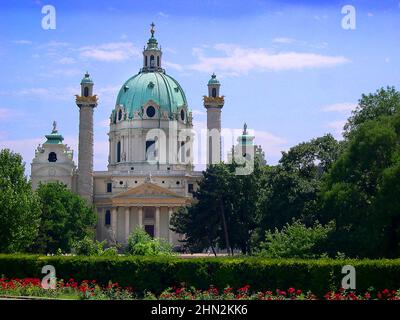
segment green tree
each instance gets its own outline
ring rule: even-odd
[[[162,239],[156,238],[152,238],[142,227],[138,227],[129,235],[128,242],[128,253],[134,255],[148,256],[173,255],[172,249],[172,245],[166,241]]]
[[[308,225],[312,225],[317,218],[319,207],[317,195],[321,187],[323,174],[327,172],[339,155],[342,147],[330,134],[314,139],[308,142],[301,143],[293,147],[287,152],[283,152],[282,157],[277,166],[270,167],[264,171],[260,187],[263,191],[260,199],[261,223],[260,225],[261,229],[260,234],[261,238],[267,230],[281,229],[287,223],[294,219],[299,220]]]
[[[203,173],[203,178],[200,182],[198,190],[194,194],[196,202],[191,206],[183,209],[174,214],[171,223],[174,231],[185,234],[185,242],[191,251],[201,251],[207,248],[211,247],[214,253],[217,245],[228,250],[232,255],[234,248],[239,248],[245,254],[250,251],[250,239],[257,226],[258,213],[257,206],[260,191],[258,184],[261,169],[259,164],[256,160],[253,172],[247,175],[236,175],[237,164],[226,164],[222,163],[208,167]]]
[[[345,125],[344,130],[344,134],[348,139],[352,132],[356,130],[360,125],[370,120],[376,119],[382,116],[389,116],[394,114],[400,110],[400,92],[393,87],[389,87],[385,88],[382,88],[373,93],[367,95],[363,94],[360,100],[356,109],[352,112],[352,116],[350,117]]]
[[[22,162],[22,157],[18,154],[12,152],[8,149],[4,149],[0,151],[0,252],[20,252],[25,250],[28,246],[32,244],[37,235],[40,218],[40,204],[38,198],[32,191],[31,186],[24,174],[24,165]]]
[[[340,251],[355,257],[398,257],[400,253],[400,214],[399,210],[400,170],[400,112],[390,116],[383,116],[363,123],[353,130],[345,150],[341,156],[334,165],[325,179],[321,194],[322,211],[321,218],[327,221],[334,219],[336,223],[336,230],[331,239],[331,251]]]
[[[59,182],[51,182],[46,184],[40,184],[37,190],[37,194],[40,200],[42,209],[39,233],[34,244],[31,248],[31,251],[45,253],[55,253],[59,248],[64,252],[69,252],[73,242],[81,240],[93,234],[94,227],[96,220],[96,216],[92,207],[87,205],[84,199],[71,191],[63,184]]]
[[[286,224],[281,230],[269,231],[266,232],[265,241],[260,244],[257,255],[270,258],[289,258],[312,259],[318,258],[324,255],[324,248],[329,235],[334,230],[334,223],[332,222],[324,226],[316,222],[312,227],[308,227],[298,221],[295,221],[291,224]]]

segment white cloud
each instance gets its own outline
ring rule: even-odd
[[[30,164],[35,154],[35,150],[39,143],[44,143],[44,138],[26,138],[28,139],[8,140],[0,140],[0,149],[7,148],[14,152],[21,154],[22,158],[25,163],[25,174],[30,176]]]
[[[42,47],[67,47],[71,45],[68,42],[54,41],[55,40],[48,42],[42,45]]]
[[[79,88],[75,87],[53,88],[42,88],[39,87],[35,88],[29,88],[18,90],[14,90],[0,91],[0,96],[12,96],[23,97],[26,99],[40,99],[53,100],[51,101],[58,100],[73,100],[75,94],[79,94]]]
[[[0,149],[7,148],[17,153],[21,154],[25,163],[25,174],[30,176],[30,165],[35,154],[35,150],[39,144],[43,144],[46,140],[44,136],[47,132],[44,132],[42,137],[8,140],[4,140],[0,138]],[[94,140],[94,170],[104,170],[107,168],[108,160],[109,144],[107,140]],[[78,165],[77,161],[78,153],[78,137],[74,135],[66,135],[63,142],[71,147],[74,152],[74,160],[76,165]]]
[[[129,59],[133,57],[140,57],[140,50],[134,46],[132,42],[112,42],[94,46],[86,46],[79,49],[81,57],[103,61],[109,62],[114,61],[123,61]]]
[[[176,54],[177,52],[178,51],[174,49],[169,47],[163,47],[163,51],[166,52],[173,53],[171,54]]]
[[[159,12],[156,14],[164,18],[168,18],[169,16],[170,15],[163,12],[159,11],[161,12]]]
[[[267,158],[270,157],[276,158],[281,156],[281,152],[287,149],[287,140],[272,133],[265,131],[261,131],[255,130],[254,134],[255,136],[255,141],[254,139],[255,144],[263,146],[262,147],[263,151],[264,151]]]
[[[204,116],[208,114],[204,111],[202,110],[201,110],[193,109],[192,112],[193,116],[194,115]]]
[[[279,38],[274,38],[273,41],[274,43],[285,44],[290,44],[295,42],[296,40],[292,38],[284,37],[277,37]]]
[[[339,103],[328,105],[322,107],[322,110],[328,112],[346,112],[346,113],[353,110],[357,107],[358,104],[356,103],[352,103],[346,102],[348,103]]]
[[[110,126],[110,119],[107,118],[107,119],[102,120],[97,123],[96,125],[100,127],[107,128]]]
[[[343,135],[342,137],[343,128],[346,123],[346,120],[335,120],[337,121],[332,121],[327,124],[327,127],[331,129],[332,129],[332,133],[336,139],[342,139]]]
[[[100,87],[96,89],[94,93],[98,95],[99,99],[99,103],[105,105],[115,105],[115,102],[118,94],[121,87],[121,85],[110,85],[108,86]]]
[[[9,108],[0,108],[0,121],[4,120],[8,120],[9,118],[14,117],[12,118],[23,116],[24,114],[23,112]]]
[[[109,146],[109,142],[106,140],[95,140],[94,145],[94,169],[97,170],[106,170],[107,168],[108,162]]]
[[[182,65],[166,61],[163,62],[163,63],[165,67],[166,67],[179,71],[183,71],[184,69],[184,67]]]
[[[77,61],[73,58],[69,57],[64,57],[60,59],[59,58],[58,63],[67,65],[69,64],[73,64]]]
[[[43,73],[41,73],[42,76],[47,77],[63,76],[68,77],[74,77],[82,74],[82,70],[74,68],[61,68],[59,69],[53,69],[47,72]]]
[[[369,12],[367,13],[368,17],[372,17],[375,15],[373,13]]]
[[[12,42],[15,44],[26,45],[31,45],[32,43],[32,41],[28,40],[17,40]]]
[[[198,57],[198,62],[189,66],[191,69],[207,73],[215,71],[222,72],[229,75],[233,75],[245,74],[253,70],[266,71],[299,70],[310,68],[332,67],[349,62],[348,59],[342,56],[330,56],[311,53],[289,52],[271,53],[263,48],[244,48],[236,45],[221,43],[215,45],[214,48],[219,54],[219,56],[212,57],[204,55],[204,49],[200,48],[193,48],[193,54]]]

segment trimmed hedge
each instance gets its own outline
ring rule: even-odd
[[[34,277],[42,278],[41,269],[44,265],[50,264],[56,268],[57,277],[67,280],[72,278],[78,281],[87,280],[96,280],[100,283],[106,284],[110,281],[117,282],[122,286],[131,286],[138,292],[150,291],[154,293],[159,293],[169,287],[185,285],[188,287],[193,286],[198,289],[207,289],[211,284],[218,288],[223,288],[229,285],[237,289],[247,284],[251,286],[253,290],[265,290],[285,289],[293,287],[321,295],[330,290],[340,288],[343,275],[341,271],[342,267],[348,264],[355,267],[357,291],[362,292],[372,287],[376,289],[400,289],[400,259],[392,260],[332,260],[328,259],[314,260],[299,260],[289,259],[275,260],[249,257],[227,258],[199,258],[185,259],[177,257],[97,257],[63,256],[13,255],[0,254],[0,275],[17,278]]]

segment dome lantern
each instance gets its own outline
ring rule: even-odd
[[[155,31],[154,28],[155,24],[153,23],[149,26],[151,26],[150,33],[151,31],[151,36],[148,41],[146,46],[143,51],[143,67],[140,72],[146,72],[163,71],[161,67],[161,63],[162,53],[161,48],[158,47],[158,43],[157,40],[154,36]]]

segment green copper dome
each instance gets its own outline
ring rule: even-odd
[[[215,73],[213,73],[211,77],[211,78],[208,83],[209,85],[216,84],[220,84],[220,83],[216,77]]]
[[[90,83],[88,84],[93,84],[93,82],[88,72],[86,72],[84,77],[81,81],[81,84]]]
[[[125,109],[129,118],[133,117],[135,111],[141,111],[143,106],[152,100],[160,106],[161,111],[167,111],[171,118],[173,113],[183,106],[187,107],[187,101],[183,90],[177,81],[163,72],[156,71],[154,72],[141,72],[127,80],[122,87],[119,92],[116,103],[117,106],[122,105]]]

